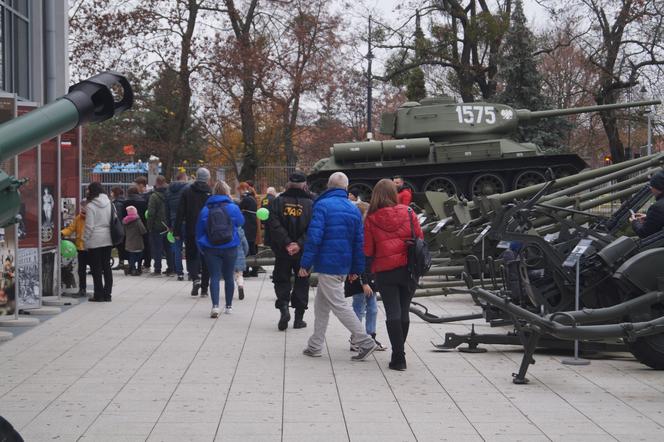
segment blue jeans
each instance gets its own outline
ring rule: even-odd
[[[161,272],[163,251],[163,236],[158,232],[149,232],[150,244],[150,253],[153,260],[153,266],[154,272]]]
[[[366,314],[365,328],[367,334],[372,335],[376,333],[377,307],[376,295],[375,292],[372,296],[368,297],[363,293],[353,295],[353,309],[361,322]]]
[[[184,271],[182,259],[183,243],[182,236],[180,236],[180,239],[176,239],[174,243],[171,245],[172,251],[172,255],[174,259],[174,269],[176,274],[180,276],[184,274]]]
[[[127,252],[128,256],[129,266],[130,270],[141,270],[141,262],[143,253],[144,252],[141,251],[137,252]]]
[[[210,293],[213,306],[219,306],[220,290],[220,282],[223,277],[224,283],[226,307],[231,307],[235,288],[234,283],[234,272],[235,262],[237,255],[237,247],[234,247],[226,249],[205,249],[203,256],[204,256],[210,276]]]

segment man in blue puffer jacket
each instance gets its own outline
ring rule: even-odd
[[[336,172],[328,179],[328,189],[314,202],[312,218],[308,228],[303,255],[301,259],[299,276],[306,277],[313,268],[318,274],[318,286],[314,306],[315,323],[313,333],[303,354],[313,357],[321,357],[330,312],[332,312],[351,333],[351,343],[359,348],[358,354],[350,359],[362,361],[371,355],[376,348],[374,340],[365,331],[350,305],[346,302],[344,294],[344,282],[347,277],[353,282],[364,269],[365,257],[363,251],[363,228],[362,217],[358,209],[347,197],[348,177],[340,172]]]

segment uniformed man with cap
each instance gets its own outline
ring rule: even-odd
[[[295,310],[295,317],[292,328],[305,328],[307,323],[303,321],[303,315],[308,306],[309,286],[309,277],[299,277],[300,261],[312,212],[313,201],[311,196],[306,190],[306,176],[299,172],[291,174],[285,191],[271,202],[269,206],[270,215],[267,224],[271,247],[275,255],[275,265],[273,273],[273,282],[277,299],[274,306],[280,311],[280,318],[278,324],[278,330],[285,330],[290,320],[289,303]]]
[[[659,171],[650,180],[651,191],[655,198],[655,202],[651,205],[646,214],[637,213],[630,218],[634,232],[641,238],[649,236],[660,231],[664,228],[664,171]]]

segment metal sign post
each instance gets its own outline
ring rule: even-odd
[[[563,267],[575,267],[575,310],[579,311],[580,299],[580,262],[583,255],[592,244],[591,240],[581,240],[572,251],[563,264]],[[578,339],[574,339],[574,357],[563,359],[560,363],[567,365],[581,366],[590,364],[590,360],[579,358],[579,343]]]

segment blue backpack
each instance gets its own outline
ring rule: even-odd
[[[206,226],[206,235],[211,245],[222,245],[231,242],[233,239],[233,229],[234,231],[232,220],[224,208],[227,203],[216,203],[208,205],[208,216]]]

